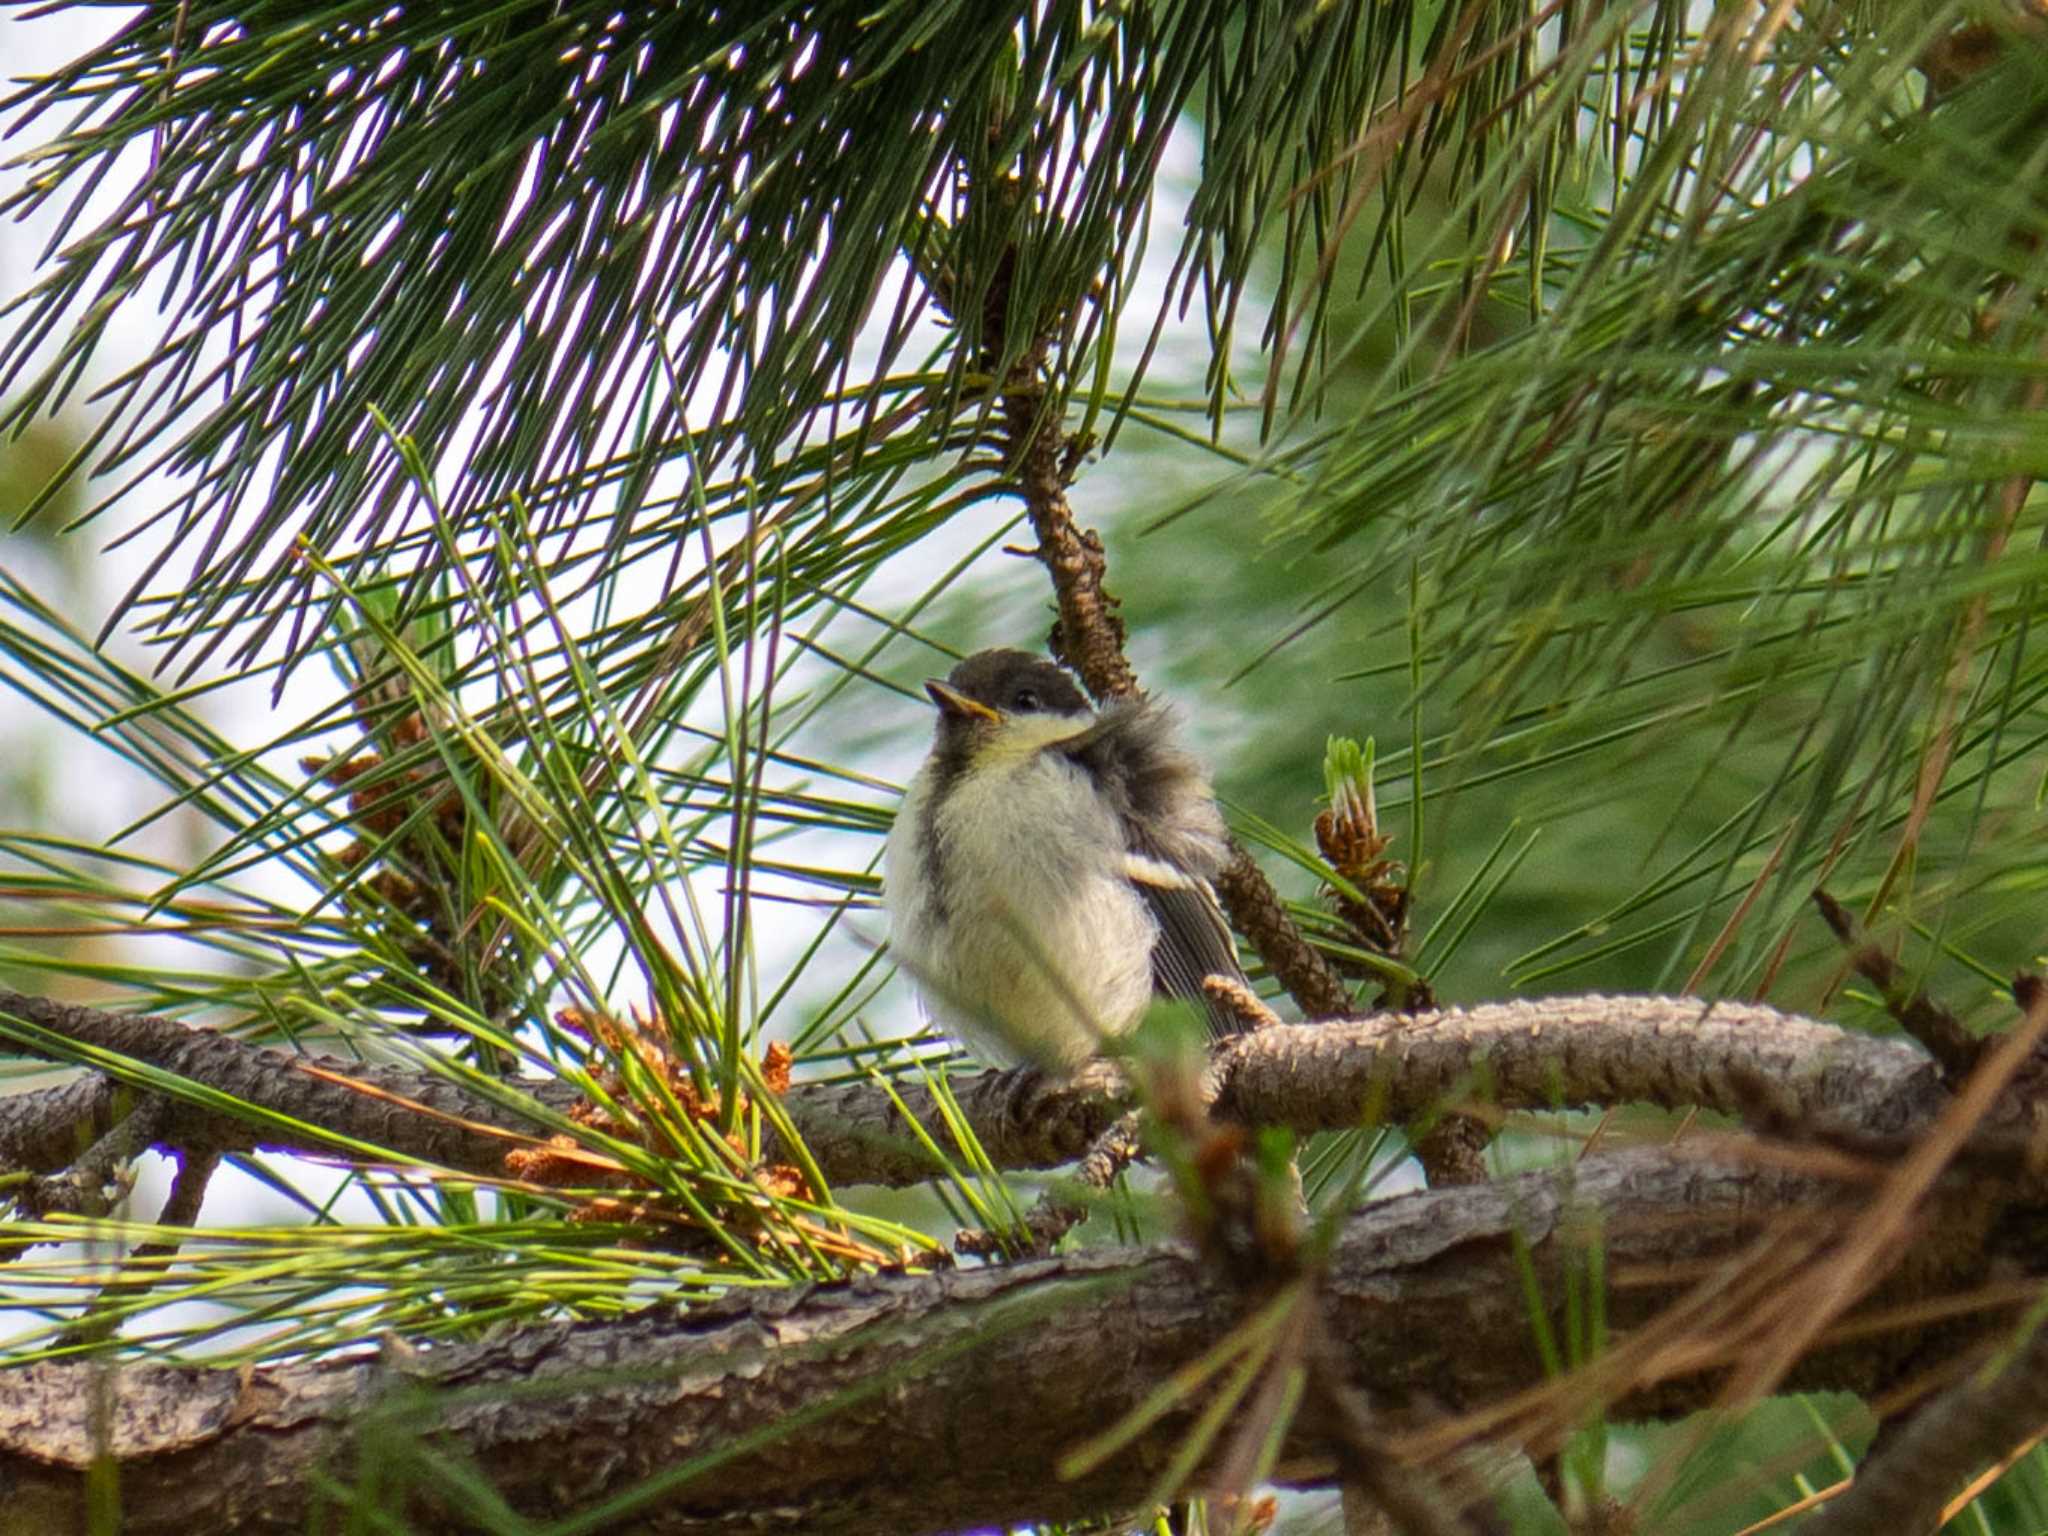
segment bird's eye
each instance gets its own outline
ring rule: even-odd
[[[1031,712],[1040,708],[1042,702],[1038,693],[1027,688],[1018,690],[1013,699],[1014,708],[1023,712]]]

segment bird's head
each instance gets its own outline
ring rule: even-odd
[[[1096,717],[1073,677],[1049,660],[1013,649],[992,649],[976,653],[959,663],[944,680],[929,679],[925,690],[938,707],[937,750],[943,754],[971,759],[1026,752],[1085,730]]]

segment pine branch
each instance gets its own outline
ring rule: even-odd
[[[89,1469],[103,1450],[118,1468],[131,1536],[204,1529],[225,1536],[303,1529],[326,1474],[348,1482],[355,1447],[376,1447],[378,1490],[422,1533],[470,1528],[473,1518],[424,1436],[527,1519],[556,1520],[618,1498],[606,1517],[661,1536],[728,1531],[772,1508],[787,1527],[824,1535],[945,1530],[1078,1516],[1139,1501],[1201,1404],[1178,1405],[1093,1473],[1062,1482],[1052,1469],[1090,1424],[1108,1424],[1244,1320],[1239,1287],[1175,1249],[1146,1249],[739,1297],[689,1312],[655,1311],[618,1322],[509,1329],[482,1341],[233,1372],[146,1363],[116,1368],[117,1409],[102,1447],[91,1430],[89,1383],[105,1365],[43,1363],[12,1372],[0,1409],[0,1468],[14,1503],[56,1530],[80,1523]],[[1379,1443],[1406,1458],[1460,1410],[1508,1398],[1544,1375],[1523,1301],[1527,1274],[1554,1298],[1596,1224],[1610,1272],[1640,1278],[1612,1292],[1608,1322],[1619,1336],[1647,1326],[1748,1245],[1764,1223],[1808,1209],[1826,1190],[1809,1176],[1718,1161],[1699,1150],[1637,1149],[1494,1185],[1422,1192],[1372,1205],[1344,1223],[1322,1281],[1322,1317],[1343,1347],[1352,1390],[1430,1407],[1374,1420]],[[1615,1417],[1671,1417],[1711,1404],[1719,1381],[1685,1354],[1600,1383]],[[1925,1317],[1815,1353],[1794,1376],[1803,1389],[1873,1390]],[[1287,1433],[1277,1476],[1292,1483],[1328,1481],[1339,1449],[1311,1413]]]
[[[1226,1041],[1214,1062],[1218,1117],[1243,1124],[1287,1126],[1300,1133],[1355,1127],[1369,1104],[1396,1124],[1438,1112],[1449,1101],[1480,1101],[1504,1111],[1643,1103],[1744,1116],[1759,1107],[1752,1083],[1773,1084],[1772,1125],[1823,1126],[1868,1137],[1905,1137],[1945,1103],[1936,1069],[1910,1044],[1868,1037],[1757,1005],[1681,998],[1588,996],[1502,1003],[1391,1020],[1345,1021],[1263,1030]],[[473,1173],[502,1173],[504,1153],[535,1131],[531,1118],[424,1070],[297,1055],[159,1018],[119,1015],[0,991],[0,1015],[28,1019],[75,1044],[113,1051],[290,1121],[235,1118],[169,1098],[159,1144],[201,1150],[279,1149],[337,1155],[336,1138],[375,1145],[398,1159]],[[1117,1069],[1099,1062],[1065,1083],[1020,1068],[954,1076],[951,1091],[996,1168],[1044,1168],[1079,1159],[1131,1104]],[[910,1184],[935,1173],[896,1106],[898,1101],[939,1146],[950,1144],[945,1106],[918,1083],[906,1080],[887,1092],[867,1082],[792,1086],[783,1104],[820,1168],[834,1183]],[[65,1132],[106,1095],[71,1084],[0,1099],[0,1162],[46,1172],[68,1166],[78,1148]],[[1985,1137],[2022,1134],[2038,1113],[2029,1089],[2008,1097],[1981,1130]],[[515,1081],[514,1086],[561,1114],[574,1102],[574,1088],[560,1081]],[[771,1137],[764,1155],[782,1155]]]

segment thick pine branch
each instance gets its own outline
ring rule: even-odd
[[[838,1533],[935,1531],[1084,1515],[1139,1503],[1204,1402],[1199,1393],[1090,1476],[1063,1482],[1058,1458],[1136,1406],[1159,1381],[1229,1335],[1259,1300],[1177,1249],[1144,1249],[942,1274],[890,1276],[606,1323],[528,1327],[472,1343],[233,1371],[162,1365],[40,1364],[14,1372],[0,1407],[0,1476],[14,1513],[43,1529],[75,1529],[84,1517],[89,1465],[103,1448],[114,1460],[132,1536],[203,1529],[224,1535],[301,1530],[325,1478],[377,1484],[420,1532],[471,1528],[425,1451],[459,1460],[527,1519],[552,1520],[624,1497],[610,1517],[655,1534],[777,1529]],[[1518,1249],[1551,1309],[1559,1308],[1594,1232],[1613,1286],[1606,1319],[1618,1343],[1590,1383],[1619,1417],[1672,1416],[1710,1405],[1721,1386],[1692,1356],[1641,1349],[1667,1307],[1752,1272],[1768,1225],[1826,1207],[1829,1185],[1696,1147],[1629,1151],[1495,1185],[1428,1191],[1378,1203],[1350,1217],[1334,1247],[1317,1303],[1354,1384],[1371,1396],[1393,1445],[1430,1455],[1447,1416],[1498,1402],[1543,1380]],[[1873,1392],[1915,1344],[1925,1318],[1831,1342],[1793,1370],[1798,1386]],[[1279,1471],[1285,1481],[1327,1481],[1332,1450],[1307,1414],[1289,1433]],[[1881,1302],[1902,1305],[1931,1292],[1932,1273],[1902,1277]],[[1564,1394],[1521,1426],[1554,1417],[1559,1431],[1585,1409]],[[1743,1318],[1721,1313],[1705,1320],[1740,1347]],[[111,1402],[101,1439],[92,1404]]]

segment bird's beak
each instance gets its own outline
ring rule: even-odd
[[[926,692],[944,715],[954,719],[979,719],[998,724],[1002,718],[999,711],[959,692],[941,680],[931,679],[925,683]]]

